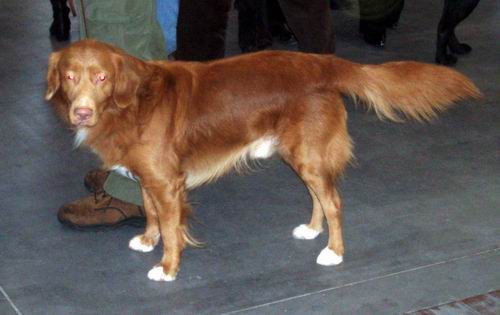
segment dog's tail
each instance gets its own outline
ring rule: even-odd
[[[419,121],[432,119],[440,112],[445,110],[457,101],[468,98],[481,98],[481,92],[467,77],[452,69],[446,67],[409,61],[384,63],[380,65],[365,65],[353,63],[340,59],[335,59],[335,65],[338,89],[344,94],[350,95],[356,99],[361,99],[368,107],[373,108],[380,118],[387,118],[394,121],[401,121],[399,113],[408,118],[412,118]]]

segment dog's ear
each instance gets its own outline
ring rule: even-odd
[[[45,100],[50,100],[58,90],[60,86],[60,81],[58,67],[59,61],[61,56],[61,52],[52,52],[49,58],[49,62],[47,76],[47,88],[45,96]]]
[[[112,57],[112,61],[115,73],[114,78],[113,97],[114,101],[118,107],[123,108],[132,105],[138,105],[138,90],[141,82],[140,71],[140,66],[137,61],[130,57],[115,53]]]

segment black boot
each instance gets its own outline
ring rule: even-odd
[[[50,27],[50,34],[55,37],[58,41],[65,41],[69,39],[70,27],[70,23],[69,14],[70,10],[67,5],[65,0],[51,0],[52,7],[53,11],[53,21]]]

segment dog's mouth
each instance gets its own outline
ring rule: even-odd
[[[90,120],[81,120],[83,121],[79,121],[73,124],[76,127],[90,127],[91,125]]]
[[[88,119],[84,120],[75,120],[71,122],[72,126],[77,129],[79,128],[86,127],[92,127],[94,124],[91,119]]]

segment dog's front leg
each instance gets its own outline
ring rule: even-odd
[[[157,211],[152,198],[149,193],[145,188],[141,186],[141,189],[145,212],[146,214],[146,226],[144,234],[138,235],[131,239],[129,243],[129,247],[133,250],[144,252],[151,252],[158,243],[160,236],[160,232]]]
[[[176,176],[163,180],[156,180],[152,183],[145,184],[145,187],[156,209],[160,232],[163,244],[163,256],[160,263],[148,272],[148,278],[155,281],[171,281],[175,280],[180,264],[180,260],[182,252],[185,246],[185,209],[187,209],[184,177],[180,176]]]

